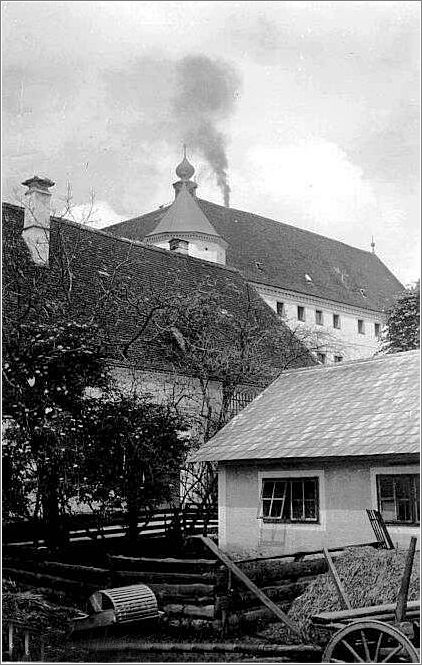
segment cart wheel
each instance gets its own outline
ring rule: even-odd
[[[377,620],[364,620],[351,623],[342,628],[332,637],[325,650],[322,659],[322,663],[350,663],[354,662],[367,663],[420,663],[419,656],[409,639],[396,628]]]

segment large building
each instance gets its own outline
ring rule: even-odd
[[[178,181],[174,183],[175,201],[171,205],[109,227],[107,231],[121,237],[139,241],[143,243],[237,269],[270,307],[277,312],[318,357],[322,363],[371,357],[378,348],[386,311],[404,287],[372,251],[365,251],[305,230],[255,214],[226,207],[197,198],[197,184],[193,180],[194,168],[185,157],[176,170]]]

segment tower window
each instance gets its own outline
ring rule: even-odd
[[[340,329],[340,315],[336,314],[333,314],[333,327],[337,329]]]
[[[276,302],[276,309],[277,313],[279,316],[284,317],[285,315],[285,306],[283,302],[277,301]]]
[[[376,338],[378,338],[380,337],[381,329],[380,323],[374,323],[374,333]]]
[[[305,320],[305,308],[302,306],[297,306],[297,316],[298,320],[304,322]]]
[[[358,333],[364,335],[365,333],[365,325],[364,320],[362,320],[358,319]]]
[[[320,310],[316,310],[315,313],[315,320],[317,325],[323,325],[323,312]]]
[[[325,364],[326,362],[326,354],[322,353],[317,353],[317,359],[321,364]]]

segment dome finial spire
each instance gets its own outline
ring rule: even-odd
[[[183,158],[179,165],[176,168],[176,175],[183,181],[189,181],[195,173],[195,170],[188,160],[186,154],[186,144],[183,144]]]

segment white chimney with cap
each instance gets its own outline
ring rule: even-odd
[[[51,196],[50,187],[54,186],[54,182],[46,178],[41,178],[35,175],[22,183],[29,188],[25,194],[27,198],[24,208],[24,222],[23,237],[30,251],[34,262],[40,265],[48,265],[49,259],[50,232]]]

